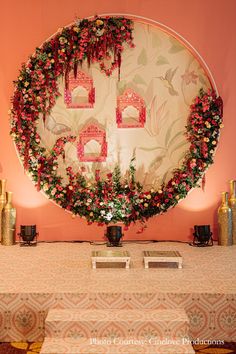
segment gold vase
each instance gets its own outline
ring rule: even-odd
[[[2,239],[2,211],[6,203],[6,180],[0,180],[0,239]]]
[[[226,192],[222,192],[222,203],[218,210],[218,233],[219,231],[218,238],[218,244],[224,246],[228,246],[232,245],[232,211],[228,204],[228,193]]]
[[[13,245],[15,242],[15,232],[16,214],[16,210],[12,205],[12,192],[6,192],[7,200],[6,204],[2,212],[2,237],[1,241],[2,245],[7,245],[5,246]]]
[[[236,180],[231,180],[230,183],[230,192],[229,205],[232,211],[232,240],[234,245],[236,245]]]

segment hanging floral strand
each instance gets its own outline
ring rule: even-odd
[[[27,171],[28,167],[28,149],[32,138],[31,123],[40,118],[45,121],[46,117],[50,112],[60,94],[58,87],[58,77],[65,76],[65,86],[68,87],[69,73],[73,70],[75,78],[77,74],[77,67],[87,61],[88,66],[92,63],[98,63],[101,70],[105,75],[110,76],[118,67],[118,75],[120,77],[121,57],[125,44],[132,48],[134,48],[132,30],[133,32],[133,24],[132,20],[122,17],[96,17],[92,20],[84,19],[78,20],[72,25],[63,29],[39,48],[36,48],[35,53],[31,56],[26,64],[23,64],[17,81],[15,81],[15,92],[12,100],[13,106],[12,113],[12,119],[17,122],[18,128],[22,130],[25,143],[24,148],[24,166]],[[110,66],[106,67],[105,62],[110,62]],[[90,97],[91,101],[95,98]]]

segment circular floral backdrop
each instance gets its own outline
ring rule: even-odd
[[[213,157],[218,141],[220,128],[222,124],[222,101],[212,88],[211,83],[203,66],[185,45],[170,34],[156,26],[127,18],[106,16],[80,20],[62,29],[43,44],[22,67],[15,84],[11,114],[11,133],[25,169],[38,189],[63,208],[87,219],[89,223],[96,222],[101,225],[120,221],[127,225],[138,220],[144,221],[154,215],[162,213],[174,206],[203,178],[205,169],[213,162]]]

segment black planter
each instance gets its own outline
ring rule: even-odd
[[[122,227],[120,226],[116,226],[117,225],[113,226],[109,226],[107,227],[106,236],[109,242],[108,246],[114,247],[118,247],[121,246],[121,242],[120,241],[123,235],[122,232]]]
[[[210,225],[194,225],[194,230],[193,237],[194,235],[194,240],[193,244],[199,246],[212,246],[213,244],[212,233],[210,229]]]
[[[30,244],[35,241],[36,237],[39,234],[36,231],[36,225],[21,225],[20,228],[20,232],[19,236],[21,237],[22,241],[28,244]]]

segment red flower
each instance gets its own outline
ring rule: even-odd
[[[98,181],[100,180],[100,170],[96,170],[95,173],[95,180]]]

